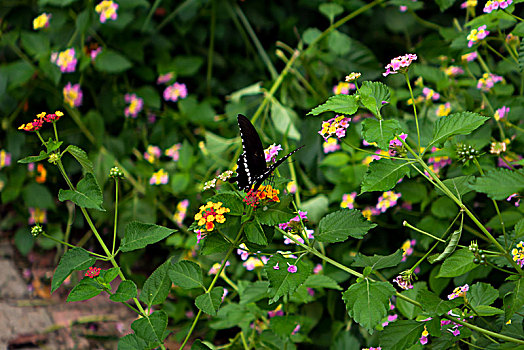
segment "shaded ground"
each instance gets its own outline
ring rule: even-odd
[[[83,302],[66,303],[65,299],[69,290],[62,287],[50,296],[49,287],[55,264],[53,254],[41,255],[30,253],[27,259],[20,257],[5,237],[0,238],[0,350],[13,349],[116,349],[118,338],[130,332],[130,325],[137,316],[123,305],[110,301],[105,293],[93,299]]]

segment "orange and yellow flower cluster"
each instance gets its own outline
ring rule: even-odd
[[[226,219],[224,215],[225,213],[230,212],[230,209],[222,206],[224,204],[221,202],[214,203],[210,201],[207,204],[200,207],[200,211],[196,214],[195,214],[194,218],[200,228],[199,229],[203,232],[211,232],[215,227],[215,223],[224,223]]]
[[[59,120],[64,114],[60,111],[57,111],[53,114],[49,114],[48,116],[46,112],[39,113],[36,118],[31,123],[23,124],[18,128],[19,130],[32,131],[37,131],[43,126],[44,122],[55,122]]]

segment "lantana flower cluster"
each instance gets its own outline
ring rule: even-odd
[[[354,90],[356,89],[356,85],[354,83],[346,82],[340,82],[336,85],[333,88],[333,93],[336,95],[342,94],[345,95],[349,95],[350,91],[350,90]]]
[[[167,184],[169,180],[169,175],[164,169],[160,169],[159,171],[153,173],[149,181],[150,185],[156,185]]]
[[[177,205],[175,214],[173,216],[173,220],[179,225],[181,225],[186,216],[188,207],[189,205],[189,200],[187,199],[183,199],[185,200],[180,201]]]
[[[50,123],[54,123],[58,121],[64,114],[60,111],[55,111],[55,113],[51,114],[47,114],[46,112],[42,112],[37,115],[37,119],[36,117],[31,123],[23,124],[19,127],[18,128],[19,130],[32,131],[37,131],[43,126],[44,122]]]
[[[496,83],[503,81],[503,77],[490,73],[484,73],[482,77],[478,80],[477,85],[477,89],[479,89],[485,92],[488,92],[494,85]]]
[[[299,210],[298,215],[291,219],[287,222],[278,224],[279,228],[282,230],[290,232],[294,231],[295,232],[299,232],[300,230],[299,228],[301,219],[302,220],[307,220],[307,212],[306,212]]]
[[[494,115],[494,119],[497,121],[504,120],[508,114],[511,108],[504,106],[495,111]]]
[[[355,199],[357,195],[357,193],[355,192],[353,192],[349,194],[343,194],[342,198],[342,202],[340,203],[340,207],[343,208],[354,209]]]
[[[402,251],[403,250],[402,262],[406,261],[408,256],[412,255],[414,251],[414,247],[416,243],[416,240],[414,239],[409,240],[409,239],[405,241],[401,247]]]
[[[179,100],[179,99],[183,99],[186,98],[188,93],[186,85],[181,83],[176,82],[171,85],[170,85],[164,90],[163,94],[164,100],[169,101],[175,102]]]
[[[76,68],[77,61],[75,49],[70,47],[69,49],[59,52],[53,52],[51,55],[51,62],[55,64],[60,68],[61,72],[66,73],[74,72]]]
[[[274,189],[271,185],[262,185],[255,191],[252,189],[249,191],[243,201],[254,208],[262,201],[271,202],[281,202],[278,196],[281,192],[277,189]]]
[[[449,115],[451,112],[451,106],[450,102],[446,102],[445,104],[440,104],[435,112],[438,117],[443,117]]]
[[[36,17],[33,21],[33,29],[36,30],[49,27],[50,20],[52,16],[51,14],[43,13],[42,14]]]
[[[349,127],[349,123],[352,119],[347,117],[336,115],[335,117],[328,120],[322,122],[322,127],[319,133],[324,139],[326,141],[331,137],[344,138],[346,133],[346,129]]]
[[[490,32],[486,30],[487,26],[483,25],[479,27],[471,30],[467,37],[468,43],[468,47],[471,47],[476,44],[481,40],[485,39],[489,34]]]
[[[0,169],[2,169],[2,168],[10,165],[11,163],[11,154],[6,151],[2,149],[1,151],[0,149]]]
[[[65,85],[63,89],[64,103],[65,103],[72,107],[79,107],[82,103],[83,97],[83,93],[80,87],[80,84],[76,84],[72,85],[69,81],[68,84]]]
[[[452,293],[448,295],[448,300],[453,300],[453,299],[465,296],[467,291],[469,290],[469,286],[470,285],[466,284],[462,286],[460,286],[455,288]]]
[[[36,208],[30,207],[29,209],[28,207],[29,215],[28,223],[29,225],[38,224],[42,224],[47,222],[47,211],[46,209]]]
[[[210,201],[205,204],[199,208],[200,210],[194,217],[195,221],[197,221],[198,229],[202,232],[209,232],[213,231],[215,227],[215,223],[223,224],[226,220],[224,214],[230,212],[230,209],[222,206],[224,204],[221,202],[214,203]]]
[[[328,139],[324,141],[323,146],[323,151],[326,155],[328,153],[337,151],[341,149],[341,147],[338,143],[338,139],[333,137],[329,137]]]
[[[101,23],[105,23],[108,19],[112,20],[116,20],[117,18],[117,10],[119,5],[113,1],[109,0],[103,0],[98,4],[96,5],[95,10],[99,15],[100,13],[100,21]]]
[[[383,73],[383,76],[388,76],[386,75],[393,74],[402,73],[406,72],[408,68],[414,60],[417,60],[417,55],[415,54],[407,54],[403,56],[399,56],[391,60],[391,62],[385,67],[386,71],[386,72]]]
[[[90,267],[88,270],[87,272],[86,270],[85,276],[90,278],[94,278],[100,275],[101,268],[94,267]]]
[[[522,241],[520,241],[516,246],[516,248],[512,249],[511,253],[513,259],[521,268],[524,267],[524,242]]]
[[[134,94],[127,93],[124,97],[126,103],[129,103],[129,106],[126,107],[124,111],[125,116],[128,117],[136,118],[137,117],[139,112],[143,109],[143,103],[144,105],[143,99]]]
[[[276,162],[276,158],[279,152],[279,151],[283,150],[281,145],[271,144],[268,148],[264,150],[265,159],[266,163],[272,162]]]
[[[487,13],[491,13],[492,11],[500,9],[504,9],[511,5],[513,1],[511,0],[491,0],[487,1],[484,7],[483,12]]]
[[[430,168],[434,173],[438,174],[440,170],[441,169],[448,165],[452,165],[452,160],[450,157],[446,156],[431,156],[428,160],[428,164]],[[434,153],[440,150],[441,149],[435,148],[437,147],[432,147],[431,152]]]
[[[473,61],[478,57],[478,53],[476,51],[474,52],[468,53],[461,56],[461,60],[464,61],[469,62]]]
[[[177,144],[175,144],[169,148],[165,150],[164,154],[169,157],[173,159],[175,162],[179,160],[179,152],[182,146],[181,142]]]
[[[378,203],[376,207],[380,212],[384,213],[387,209],[392,207],[396,205],[397,204],[397,200],[401,197],[401,193],[396,193],[393,191],[386,191],[388,192],[384,192],[382,196],[378,198]]]

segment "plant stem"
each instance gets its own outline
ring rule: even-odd
[[[415,99],[413,93],[410,82],[408,73],[407,71],[404,75],[409,89],[413,108],[415,121],[416,123],[418,146],[417,153],[419,153],[421,149],[420,135],[418,119],[417,114]]]
[[[226,255],[223,260],[220,268],[207,289],[206,293],[210,293],[218,279],[225,267],[226,263],[236,246],[240,243],[242,239],[242,235],[245,223],[241,225],[241,226],[233,245],[229,249]],[[185,345],[189,339],[200,317],[202,310],[199,310],[195,318],[187,335],[179,349],[179,350],[183,349]]]
[[[118,215],[118,207],[119,187],[119,180],[116,176],[115,179],[115,208],[114,227],[113,238],[112,251],[111,255],[114,256],[115,247],[116,243],[117,227]]]

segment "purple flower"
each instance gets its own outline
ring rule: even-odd
[[[295,265],[290,265],[288,262],[288,267],[287,271],[290,273],[296,273],[297,271],[297,266]]]

